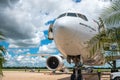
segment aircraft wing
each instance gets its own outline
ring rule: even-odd
[[[25,56],[38,56],[45,57],[49,57],[51,55],[49,54],[44,54],[38,53],[36,54],[28,54]]]

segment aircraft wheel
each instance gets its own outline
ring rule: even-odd
[[[72,74],[71,76],[71,80],[83,80],[82,78],[83,77],[79,75],[77,78],[78,79],[75,79],[75,74]]]
[[[84,80],[81,78],[83,77],[79,75],[77,79],[78,80]]]
[[[72,74],[71,76],[71,80],[75,80],[75,74]]]

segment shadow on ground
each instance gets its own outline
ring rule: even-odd
[[[84,80],[98,80],[98,76],[96,75],[83,75]],[[66,78],[58,79],[59,80],[70,80],[70,77],[64,77]]]

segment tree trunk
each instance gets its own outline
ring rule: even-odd
[[[0,59],[0,75],[4,76],[3,75],[2,68],[2,61]]]

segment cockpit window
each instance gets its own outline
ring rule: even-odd
[[[79,17],[85,20],[86,21],[88,21],[87,17],[83,15],[78,13],[78,17]]]
[[[70,16],[77,17],[76,13],[67,13],[67,16]]]
[[[84,19],[82,20],[88,21],[87,17],[85,15],[78,13],[65,13],[61,14],[61,15],[57,17],[57,19],[65,16],[78,17]]]
[[[66,16],[66,13],[65,13],[63,14],[62,14],[59,16],[57,17],[60,18]]]

